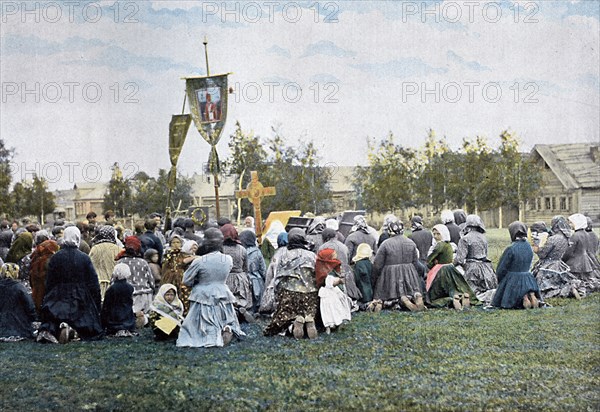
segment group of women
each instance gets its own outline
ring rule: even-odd
[[[600,265],[598,261],[598,239],[585,215],[555,216],[548,230],[541,221],[531,226],[532,248],[526,224],[514,221],[508,228],[512,243],[503,253],[495,271],[489,258],[485,226],[479,216],[444,211],[441,224],[433,226],[430,234],[419,215],[411,219],[411,236],[404,236],[404,223],[392,215],[386,216],[380,240],[362,216],[356,216],[352,230],[346,239],[338,232],[336,221],[316,219],[309,230],[295,228],[286,233],[281,226],[273,252],[265,262],[253,231],[249,228],[240,233],[228,222],[205,230],[201,243],[172,232],[163,257],[154,249],[143,250],[141,241],[135,236],[125,237],[123,247],[116,246],[114,228],[106,226],[100,230],[89,256],[80,250],[81,234],[75,226],[67,227],[59,244],[51,239],[37,239],[34,251],[27,235],[19,236],[7,254],[7,262],[0,271],[0,340],[17,340],[37,337],[38,341],[63,343],[76,339],[98,339],[105,335],[131,336],[148,323],[157,340],[173,339],[179,347],[201,347],[222,346],[245,335],[239,322],[254,322],[257,316],[266,316],[265,336],[290,335],[297,339],[317,337],[319,329],[329,333],[350,321],[352,312],[358,310],[378,312],[384,308],[417,311],[446,307],[462,310],[475,306],[506,308],[539,308],[550,297],[581,297],[600,288]],[[30,252],[16,260],[28,259],[30,292],[19,273],[21,265],[11,261],[28,248]],[[34,320],[42,321],[37,332],[31,327]],[[540,258],[531,270],[534,253]]]

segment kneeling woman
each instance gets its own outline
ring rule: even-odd
[[[225,282],[233,264],[231,257],[222,253],[224,237],[219,229],[212,228],[205,231],[205,236],[202,248],[204,254],[202,259],[195,259],[184,274],[183,284],[192,289],[189,299],[190,303],[190,309],[181,327],[177,341],[177,347],[221,347],[228,344],[234,336],[239,337],[245,335],[240,328],[234,305],[236,299],[227,286]]]
[[[496,272],[499,282],[499,284],[492,302],[492,306],[508,309],[513,309],[534,308],[539,307],[540,291],[535,279],[530,271],[533,256],[533,252],[531,247],[527,240],[527,227],[521,222],[516,221],[510,224],[508,229],[513,243],[504,252],[498,264]]]
[[[448,229],[445,225],[439,224],[433,227],[432,231],[434,238],[437,242],[433,250],[428,257],[428,266],[430,270],[427,276],[426,284],[426,288],[429,300],[433,307],[445,307],[451,305],[456,309],[469,308],[471,304],[480,304],[472,290],[461,274],[452,263],[453,259],[453,251],[450,241],[450,233]]]

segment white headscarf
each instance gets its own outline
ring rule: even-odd
[[[452,223],[450,222],[455,222],[455,220],[453,212],[450,210],[443,210],[441,213],[441,219],[443,224]]]
[[[198,243],[196,241],[192,240],[186,240],[181,249],[182,252],[186,254],[192,254],[192,248],[195,244],[197,248],[198,247]]]
[[[131,271],[128,265],[123,263],[119,263],[117,264],[116,264],[113,270],[112,277],[113,280],[119,280],[128,279],[131,275]]]
[[[281,232],[285,232],[285,228],[283,224],[280,220],[275,220],[271,222],[269,229],[267,233],[263,235],[263,239],[267,238],[273,247],[276,249],[278,248],[277,241],[278,236]]]
[[[568,220],[573,224],[575,231],[582,229],[586,229],[587,227],[587,219],[584,215],[580,213],[577,213],[570,216],[569,216]]]
[[[327,219],[325,222],[326,228],[329,228],[334,230],[337,231],[339,230],[339,222],[335,219]]]
[[[65,245],[79,247],[81,239],[81,234],[79,229],[75,226],[70,226],[65,229],[63,233],[63,240]]]
[[[450,242],[451,240],[450,233],[448,229],[445,225],[441,224],[440,224],[433,226],[432,230],[437,230],[441,235],[441,240],[444,241]]]

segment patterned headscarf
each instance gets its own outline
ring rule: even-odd
[[[551,230],[553,234],[562,233],[565,237],[570,238],[572,233],[571,229],[565,217],[561,215],[553,217],[551,224]]]
[[[575,213],[577,214],[572,214],[568,219],[573,225],[574,226],[574,230],[576,231],[587,228],[587,219],[584,215],[580,213]]]
[[[382,228],[382,229],[385,233],[386,232],[388,231],[390,222],[397,220],[396,216],[392,214],[389,214],[384,217]]]
[[[523,223],[519,221],[514,221],[516,222],[511,223],[508,228],[511,239],[513,242],[519,240],[527,240],[527,226]]]
[[[356,215],[353,220],[354,224],[352,228],[353,231],[361,231],[369,235],[369,231],[367,223],[365,217],[362,215]]]
[[[356,254],[353,258],[353,262],[358,262],[358,261],[366,258],[370,258],[372,256],[373,252],[372,248],[366,243],[363,243],[359,244],[357,249]]]
[[[439,232],[441,236],[442,241],[450,242],[451,240],[450,233],[447,227],[443,224],[437,224],[439,225],[435,225],[432,229],[432,231],[435,230]]]
[[[11,263],[17,263],[24,257],[28,255],[32,252],[33,240],[33,235],[29,232],[26,231],[21,233],[13,243],[9,250],[6,258],[6,262]]]
[[[177,288],[172,284],[166,283],[161,286],[150,307],[151,310],[163,316],[170,317],[180,325],[183,320],[183,314],[184,306],[177,294]],[[169,291],[173,291],[175,294],[175,298],[172,303],[168,303],[164,297],[164,295]]]
[[[15,263],[4,263],[1,268],[0,271],[0,279],[7,278],[15,280],[17,280],[19,275],[19,266]]]
[[[423,228],[423,219],[421,216],[415,215],[411,220],[411,230],[414,231],[422,230]]]
[[[98,232],[94,239],[93,244],[99,244],[108,242],[116,244],[116,231],[114,227],[109,225],[104,225],[98,228]]]
[[[332,271],[340,272],[341,265],[341,261],[333,257],[337,252],[333,249],[326,248],[318,252],[315,265],[315,271],[316,283],[317,287],[321,287],[325,285],[325,280],[328,274]]]
[[[393,221],[388,222],[388,231],[390,235],[390,236],[394,236],[403,234],[404,230],[404,226],[403,222],[398,219],[394,217]]]

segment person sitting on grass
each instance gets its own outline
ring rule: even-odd
[[[177,289],[173,284],[162,284],[150,308],[149,317],[149,322],[154,333],[154,339],[158,341],[177,339],[181,325],[184,319],[183,315],[184,307],[177,295]]]
[[[428,266],[429,270],[426,281],[426,290],[430,304],[434,307],[446,307],[451,306],[458,310],[471,308],[471,304],[480,304],[471,288],[461,274],[452,263],[453,261],[453,248],[451,242],[450,232],[447,225],[439,224],[433,227],[432,231],[434,238],[437,242],[433,250],[428,257]]]
[[[499,282],[496,292],[492,301],[492,306],[507,309],[523,309],[538,308],[541,297],[538,285],[530,270],[533,257],[533,251],[527,239],[527,228],[525,224],[519,221],[515,221],[509,225],[509,231],[512,244],[506,248],[499,261],[496,272]]]
[[[337,259],[337,255],[335,250],[326,248],[318,252],[315,266],[315,270],[317,286],[320,286],[319,292],[321,319],[328,335],[331,329],[338,327],[347,321],[351,321],[351,308],[352,304],[351,300],[346,293],[344,286],[345,280],[341,275],[341,261]]]
[[[123,263],[119,263],[115,265],[112,276],[112,283],[107,290],[105,296],[102,306],[101,317],[103,326],[107,335],[113,335],[116,337],[130,337],[136,334],[136,317],[133,310],[133,299],[134,287],[128,281],[132,275],[129,266]]]
[[[190,309],[181,326],[177,340],[177,347],[221,347],[230,343],[233,337],[245,336],[239,324],[235,307],[236,298],[225,283],[233,264],[233,259],[222,252],[224,237],[220,230],[215,228],[206,229],[203,244],[201,248],[202,258],[195,259],[184,274],[183,284],[191,289],[190,300]]]
[[[98,278],[90,257],[78,249],[80,241],[80,231],[74,225],[65,229],[63,247],[49,260],[46,278],[46,291],[41,310],[41,317],[42,323],[37,339],[42,342],[59,343],[56,337],[60,335],[60,343],[66,343],[76,337],[71,328],[75,330],[81,339],[90,340],[101,338],[103,334],[100,316],[101,304],[100,286]]]
[[[0,341],[13,342],[33,338],[33,331],[32,322],[36,319],[35,307],[31,295],[28,294],[26,288],[18,281],[19,271],[19,266],[14,263],[4,263],[0,270]]]

